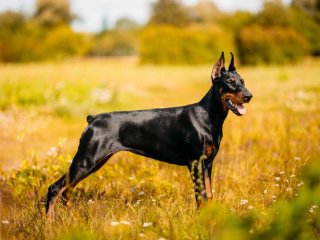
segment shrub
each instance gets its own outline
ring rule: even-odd
[[[320,24],[308,17],[303,13],[293,9],[291,12],[290,23],[291,26],[298,32],[307,40],[310,47],[310,51],[311,55],[319,56],[320,54],[320,43],[319,39],[320,33]]]
[[[74,56],[80,56],[85,54],[88,50],[88,44],[82,35],[74,32],[72,30],[69,26],[63,25],[55,28],[49,32],[47,34],[39,49],[39,57],[45,59],[60,59],[65,57]]]
[[[231,33],[215,27],[205,28],[177,28],[169,26],[160,26],[158,27],[148,28],[142,33],[140,45],[140,54],[141,62],[146,63],[169,64],[195,64],[208,63],[213,61],[213,57],[220,54],[223,49],[234,50],[234,46],[233,37]]]
[[[240,57],[243,64],[258,64],[262,63],[271,64],[283,64],[289,62],[294,62],[299,60],[303,56],[307,53],[308,45],[305,39],[301,35],[291,28],[275,26],[271,27],[263,27],[256,25],[252,25],[242,29],[237,37]]]
[[[102,35],[97,37],[96,41],[92,48],[90,52],[91,55],[98,56],[127,56],[135,54],[137,50],[137,37],[135,32],[133,31],[114,31],[112,32],[107,32]]]

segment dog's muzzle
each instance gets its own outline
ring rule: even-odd
[[[238,104],[234,103],[229,99],[227,99],[226,102],[226,106],[234,113],[239,116],[241,116],[245,114],[246,112],[246,108],[242,105],[244,104]]]

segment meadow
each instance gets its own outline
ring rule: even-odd
[[[45,216],[44,206],[48,186],[66,172],[77,147],[80,136],[86,125],[86,115],[117,110],[127,110],[184,105],[200,100],[211,86],[211,65],[185,66],[168,66],[140,65],[136,58],[69,60],[54,63],[0,64],[0,205],[0,239],[212,239],[320,239],[320,146],[319,142],[320,130],[320,59],[307,59],[298,64],[279,66],[238,67],[238,72],[244,77],[247,87],[253,94],[253,100],[247,105],[247,114],[241,118],[230,113],[225,123],[222,144],[214,163],[212,179],[213,183],[214,201],[197,211],[191,179],[186,168],[158,162],[126,152],[118,153],[100,170],[80,183],[73,192],[70,206],[56,205],[54,218],[48,222]]]

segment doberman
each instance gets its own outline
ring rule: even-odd
[[[212,162],[218,151],[222,137],[222,127],[229,110],[239,116],[244,115],[246,111],[243,105],[251,100],[252,95],[245,86],[243,78],[238,74],[234,65],[234,58],[232,53],[229,67],[226,71],[223,51],[218,61],[214,66],[211,74],[212,86],[205,96],[197,103],[179,107],[133,111],[125,111],[105,113],[87,117],[88,125],[81,136],[79,146],[68,172],[48,188],[46,208],[47,215],[50,216],[55,202],[62,195],[66,203],[73,188],[82,180],[102,167],[114,153],[121,151],[129,151],[133,153],[176,165],[187,166],[190,171],[195,188],[197,204],[201,205],[201,195],[204,200],[212,198],[211,181]],[[194,164],[203,155],[207,156],[202,165]],[[198,186],[202,182],[203,187]]]

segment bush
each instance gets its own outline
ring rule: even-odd
[[[90,52],[91,55],[98,56],[125,56],[134,55],[137,51],[137,37],[135,32],[133,31],[114,31],[112,32],[107,32],[100,36],[98,36]]]
[[[72,56],[80,56],[85,54],[88,50],[88,43],[86,42],[84,37],[80,34],[73,32],[71,28],[65,25],[60,26],[53,29],[47,33],[45,38],[42,42],[41,47],[37,50],[39,50],[39,58],[46,59],[59,59]]]
[[[320,55],[320,43],[319,39],[320,33],[320,24],[308,17],[303,13],[293,9],[291,12],[290,25],[298,32],[307,40],[310,47],[309,48],[311,55],[318,56]]]
[[[224,31],[220,28],[211,27],[209,28],[177,28],[169,26],[160,26],[158,27],[148,28],[142,33],[140,45],[140,54],[141,62],[145,63],[168,64],[193,64],[210,63],[214,60],[214,56],[219,55],[222,50],[234,50],[235,48],[232,34],[228,31]]]
[[[256,25],[252,25],[242,29],[237,37],[240,57],[243,64],[258,64],[262,63],[271,64],[283,64],[289,62],[296,62],[307,53],[308,45],[305,39],[298,33],[294,30],[290,28],[286,27],[275,26],[269,27],[263,27]]]

